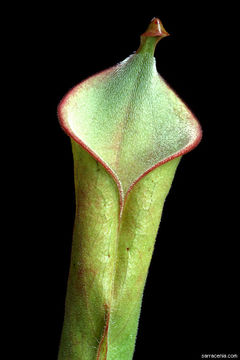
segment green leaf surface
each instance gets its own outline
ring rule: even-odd
[[[148,29],[141,37],[141,43],[137,52],[115,66],[87,79],[72,89],[63,99],[58,108],[59,119],[62,127],[71,137],[74,162],[74,173],[76,204],[76,214],[74,226],[71,261],[66,301],[64,322],[58,360],[131,360],[133,355],[144,288],[165,200],[171,186],[175,172],[182,155],[194,148],[201,139],[201,127],[191,112],[157,72],[155,59],[153,55],[156,44],[161,38],[168,35],[158,19],[153,19]]]
[[[105,168],[77,143],[72,140],[76,202],[76,214],[73,235],[72,253],[65,309],[65,315],[58,360],[131,360],[134,350],[142,300],[142,296],[165,199],[171,186],[180,157],[172,160],[153,170],[137,183],[129,194],[123,209],[121,218],[119,218],[119,192],[116,184]]]
[[[64,98],[59,107],[59,115],[63,129],[77,142],[84,147],[97,159],[101,162],[114,177],[118,184],[122,200],[126,197],[129,190],[142,176],[153,168],[175,157],[182,155],[198,144],[201,137],[201,130],[197,121],[191,112],[157,72],[155,59],[152,54],[155,45],[152,41],[152,37],[147,37],[138,52],[133,54],[117,65],[87,79],[72,89]]]

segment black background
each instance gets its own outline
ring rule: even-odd
[[[150,20],[155,16],[161,19],[170,36],[159,43],[155,54],[159,73],[188,105],[199,120],[203,129],[203,138],[199,146],[182,159],[171,190],[166,202],[145,290],[134,359],[201,359],[201,354],[218,353],[236,353],[239,348],[236,327],[239,317],[239,299],[237,292],[239,285],[239,263],[237,223],[237,143],[236,112],[234,115],[233,85],[235,81],[231,74],[234,59],[231,20],[235,10],[226,6],[199,3],[163,4],[138,4],[129,8],[130,4],[114,2],[108,5],[70,3],[57,5],[51,9],[46,5],[22,8],[15,34],[15,54],[18,60],[17,72],[20,77],[15,88],[21,101],[19,117],[24,139],[19,147],[25,152],[17,171],[18,191],[22,200],[18,212],[20,222],[18,233],[23,235],[19,247],[19,273],[23,270],[21,278],[15,272],[15,294],[19,302],[17,309],[23,316],[18,323],[26,340],[22,349],[25,358],[38,359],[56,359],[64,312],[64,301],[70,257],[74,209],[73,167],[70,142],[59,126],[56,114],[57,105],[67,91],[85,78],[109,67],[124,59],[139,47],[139,35],[144,32]],[[22,209],[25,204],[28,212]]]

